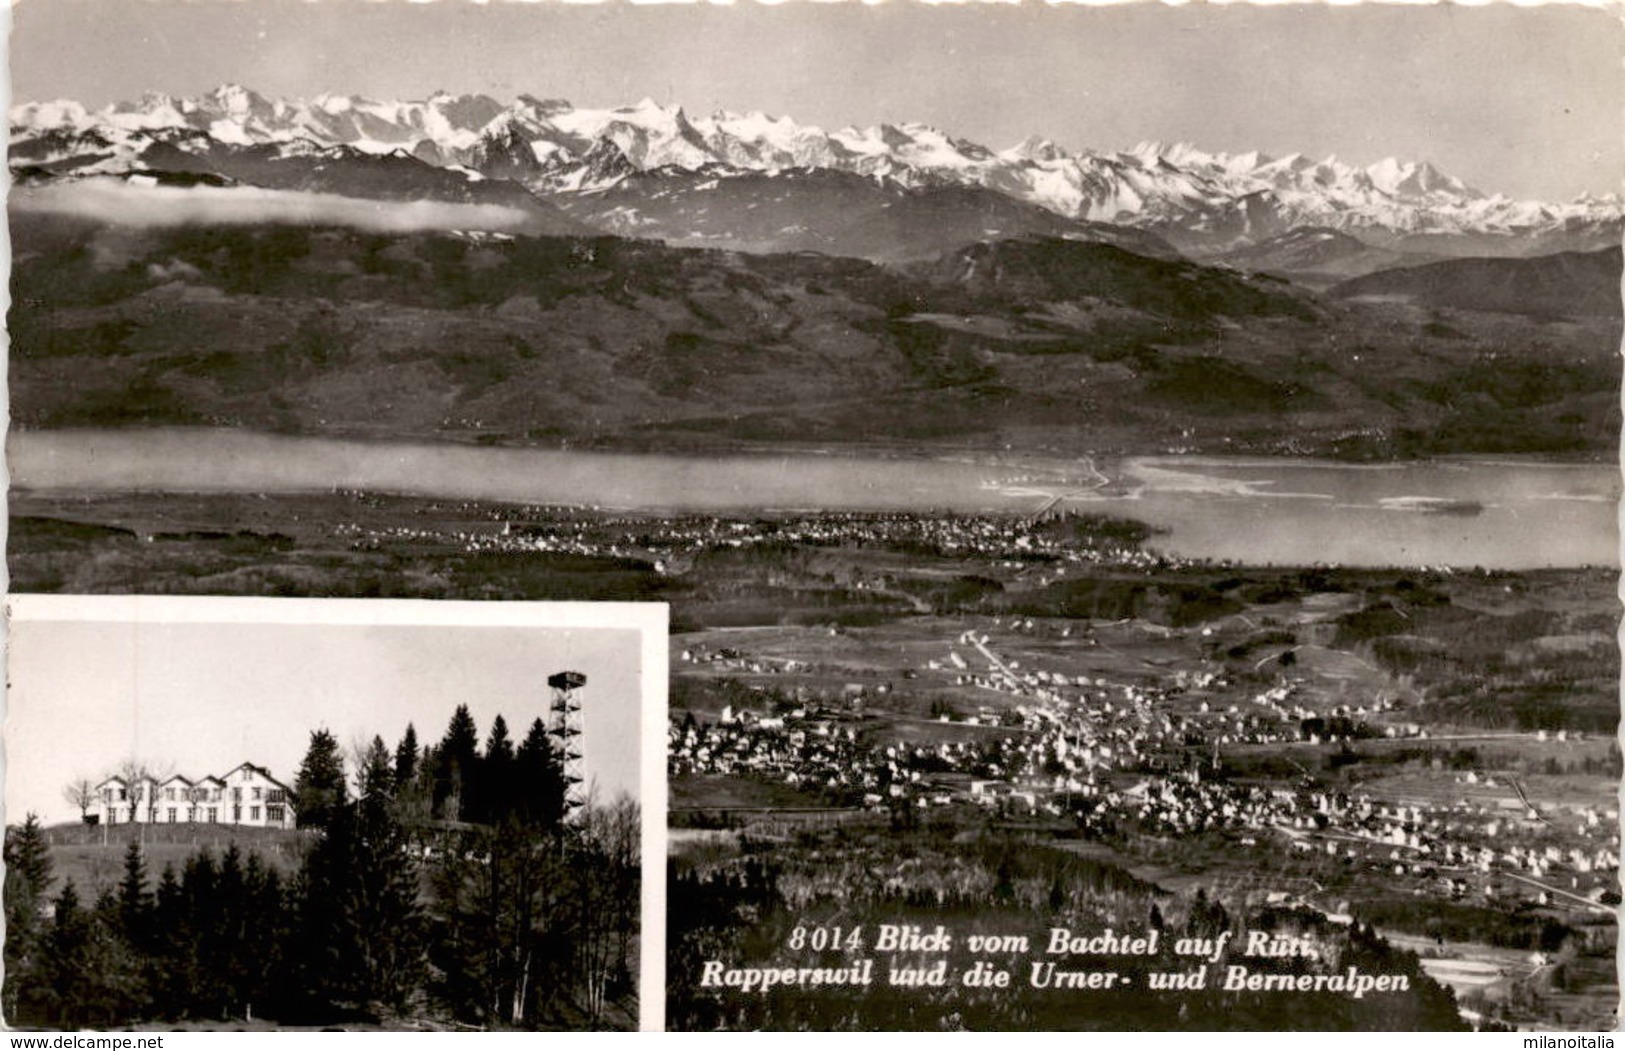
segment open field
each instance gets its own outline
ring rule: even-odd
[[[149,871],[155,876],[171,865],[178,874],[188,858],[205,849],[218,858],[234,845],[245,857],[254,852],[286,877],[297,870],[312,839],[310,832],[190,823],[173,825],[121,825],[109,827],[63,824],[46,830],[54,871],[59,878],[75,883],[85,900],[94,900],[101,892],[115,890],[122,874],[125,846],[132,841],[140,843]]]

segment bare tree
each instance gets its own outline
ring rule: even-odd
[[[64,800],[79,809],[82,823],[89,824],[89,810],[96,800],[95,786],[89,778],[81,776],[74,779],[64,786],[63,793]]]
[[[352,797],[359,798],[363,793],[363,778],[368,767],[373,738],[359,732],[352,734],[341,755],[349,775],[348,780]]]
[[[145,813],[138,821],[137,829],[140,840],[145,841],[146,825],[150,823],[151,812],[156,806],[156,798],[152,796],[137,797],[137,791],[155,790],[157,783],[169,777],[174,771],[173,763],[159,765],[132,755],[119,762],[114,769],[113,775],[123,780],[130,793],[129,802],[132,811],[139,807],[145,809]]]
[[[133,755],[119,762],[114,768],[113,774],[124,779],[128,784],[142,779],[162,780],[173,774],[174,768],[173,763],[159,764]]]
[[[582,983],[582,1006],[591,1020],[600,1020],[607,1005],[607,993],[613,977],[636,972],[636,962],[630,958],[639,914],[640,880],[641,810],[638,804],[623,792],[606,805],[599,803],[596,783],[589,788],[586,805],[575,815],[573,874],[578,879],[576,930],[577,970]]]

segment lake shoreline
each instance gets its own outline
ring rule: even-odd
[[[179,432],[252,435],[289,440],[330,440],[372,445],[404,445],[513,451],[714,458],[806,456],[823,458],[968,463],[990,466],[1023,466],[1035,462],[1052,463],[1089,460],[1108,465],[1136,460],[1178,459],[1186,463],[1273,464],[1305,463],[1376,469],[1420,463],[1483,463],[1585,468],[1621,465],[1613,450],[1574,451],[1568,453],[1446,452],[1417,457],[1348,456],[1330,448],[1323,453],[1287,452],[1275,454],[1242,448],[1232,455],[1208,450],[1188,452],[1159,449],[1092,447],[1073,451],[1041,445],[1002,449],[982,443],[933,443],[917,441],[774,442],[738,440],[673,444],[669,441],[632,441],[618,435],[597,441],[542,440],[511,435],[473,433],[463,430],[418,434],[386,430],[337,427],[309,430],[182,424],[44,427],[12,420],[8,437],[88,433],[154,434]]]
[[[1010,460],[892,459],[838,453],[707,456],[566,451],[426,442],[353,441],[214,429],[14,431],[7,446],[15,491],[294,493],[351,490],[429,497],[613,509],[631,514],[712,514],[720,517],[772,513],[865,512],[970,513],[1029,517],[1068,511],[1134,519],[1157,531],[1151,547],[1178,557],[1256,565],[1439,565],[1512,569],[1617,565],[1620,476],[1612,466],[1464,457],[1363,465],[1295,458],[1184,456]]]

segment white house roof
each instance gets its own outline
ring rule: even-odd
[[[279,781],[271,775],[268,769],[251,762],[244,762],[233,768],[224,775],[221,780],[245,768],[256,774],[280,788],[287,790],[288,786]]]
[[[250,762],[244,762],[221,775],[208,775],[195,779],[179,774],[173,774],[161,780],[148,774],[135,778],[133,783],[151,783],[159,786],[177,784],[194,787],[207,786],[225,786],[230,775],[246,769],[277,788],[292,792],[291,788],[273,777],[266,768]],[[114,785],[129,787],[133,782],[116,773],[106,778],[94,787],[98,789]]]

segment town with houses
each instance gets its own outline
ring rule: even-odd
[[[1618,873],[1617,806],[1533,804],[1512,776],[1469,769],[1439,771],[1457,791],[1396,791],[1380,782],[1367,791],[1329,788],[1302,766],[1296,779],[1210,776],[1222,759],[1298,746],[1321,750],[1354,746],[1427,749],[1496,739],[1558,749],[1586,738],[1574,730],[1440,736],[1409,717],[1400,698],[1380,695],[1328,706],[1288,680],[1246,692],[1219,671],[1185,668],[1153,680],[1067,673],[998,654],[993,634],[1016,640],[1054,631],[1082,649],[1100,644],[1088,624],[1062,627],[1010,616],[945,639],[936,655],[900,672],[911,691],[929,685],[987,695],[987,702],[931,715],[946,735],[891,739],[876,729],[895,720],[885,710],[899,684],[884,678],[809,688],[823,670],[815,658],[753,655],[738,645],[689,644],[674,651],[674,674],[751,682],[756,702],[732,704],[704,719],[674,706],[668,747],[671,777],[724,777],[779,784],[847,808],[924,813],[955,808],[1070,822],[1084,838],[1131,828],[1154,837],[1221,833],[1242,850],[1266,849],[1307,862],[1332,859],[1352,879],[1373,878],[1458,902],[1547,908],[1611,917]],[[660,574],[692,574],[695,560],[720,551],[916,549],[1038,588],[1066,578],[1069,567],[1103,566],[1130,571],[1178,571],[1187,561],[1141,547],[1141,537],[1092,532],[1087,542],[1040,527],[1042,516],[831,512],[740,520],[704,515],[653,516],[468,502],[424,509],[489,523],[455,530],[411,525],[340,527],[354,550],[384,550],[411,544],[454,545],[469,553],[545,553],[648,560]],[[852,589],[910,599],[884,571],[852,571]],[[1299,891],[1259,888],[1278,897],[1302,897]]]
[[[1088,546],[1033,528],[1040,514],[1024,518],[998,515],[834,512],[741,520],[705,515],[629,516],[538,506],[496,507],[474,501],[430,509],[487,517],[501,528],[446,530],[410,525],[370,526],[349,522],[339,529],[356,550],[381,550],[405,543],[456,543],[468,554],[566,554],[593,557],[652,557],[657,572],[681,572],[692,556],[718,550],[742,551],[785,546],[829,547],[914,545],[954,557],[1029,560],[1055,566],[1050,573],[1064,575],[1067,565],[1107,565],[1132,568],[1180,565],[1179,558],[1146,550],[1136,543],[1103,536]],[[356,500],[374,499],[361,494],[352,494]]]
[[[715,775],[775,782],[822,794],[832,805],[923,812],[968,805],[1007,818],[1050,818],[1072,822],[1083,839],[1131,830],[1157,838],[1223,833],[1241,847],[1337,861],[1351,876],[1360,873],[1455,901],[1518,903],[1610,917],[1618,900],[1617,807],[1589,805],[1542,811],[1526,799],[1520,786],[1469,770],[1452,773],[1456,799],[1328,790],[1305,771],[1296,783],[1206,776],[1221,753],[1256,746],[1429,742],[1427,730],[1403,720],[1390,699],[1318,712],[1295,702],[1292,684],[1257,691],[1246,704],[1214,705],[1208,698],[1230,684],[1214,673],[1178,673],[1162,686],[1059,674],[1000,658],[985,632],[966,631],[919,672],[1000,696],[1005,705],[983,704],[971,714],[939,714],[938,723],[987,729],[979,736],[931,742],[866,743],[876,734],[864,702],[885,698],[887,683],[850,683],[837,695],[818,697],[755,686],[761,705],[728,705],[713,722],[674,714],[669,731],[670,772],[674,777]],[[678,661],[753,676],[806,672],[806,665],[754,658],[737,650],[689,648],[677,654]],[[1260,884],[1258,893],[1277,902],[1300,897],[1296,892]],[[1031,621],[1019,619],[990,625],[996,630],[1033,630]],[[1541,741],[1584,737],[1561,731],[1529,735]]]

